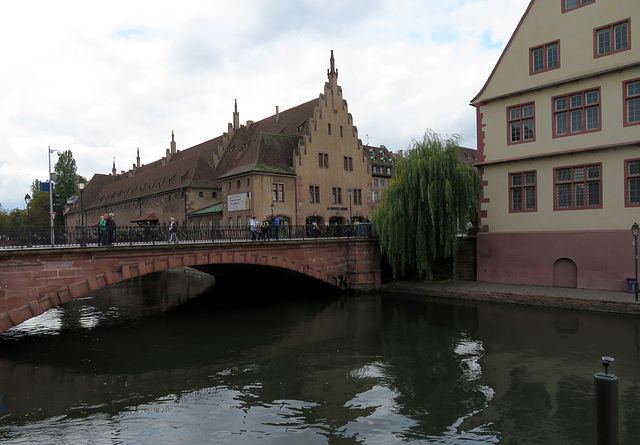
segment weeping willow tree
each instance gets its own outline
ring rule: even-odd
[[[433,279],[432,265],[437,258],[451,258],[456,252],[459,233],[465,228],[467,223],[476,221],[482,182],[476,169],[463,163],[459,156],[459,136],[455,135],[445,139],[428,130],[421,139],[414,139],[405,157],[398,158],[390,187],[382,194],[380,206],[372,213],[372,221],[379,235],[381,250],[386,256],[393,270],[394,279],[406,276],[409,271],[417,271],[422,278]]]

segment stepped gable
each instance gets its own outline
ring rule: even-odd
[[[217,169],[220,179],[255,171],[261,171],[273,173],[295,174],[293,163],[293,153],[297,148],[301,139],[308,131],[308,125],[319,105],[319,99],[315,99],[276,114],[257,122],[249,122],[247,126],[242,126],[236,130],[227,147]]]

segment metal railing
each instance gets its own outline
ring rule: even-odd
[[[97,226],[85,227],[78,226],[68,227],[54,227],[53,232],[49,226],[0,228],[0,249],[50,248],[65,247],[95,247],[102,246],[169,243],[170,235],[166,226],[137,226],[117,226],[110,236],[107,230],[102,231]],[[358,238],[372,238],[372,228],[368,222],[354,225],[298,226],[282,225],[276,230],[275,226],[259,227],[255,230],[245,227],[230,226],[211,227],[179,226],[177,233],[178,243],[202,243],[240,241],[275,241],[299,239]]]

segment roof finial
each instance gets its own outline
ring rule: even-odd
[[[330,69],[326,71],[328,75],[335,74],[337,78],[338,72],[338,71],[339,70],[335,69],[335,61],[333,53],[333,50],[331,50],[330,63]]]

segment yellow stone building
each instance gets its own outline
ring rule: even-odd
[[[140,165],[139,159],[130,171],[117,173],[114,165],[111,175],[94,175],[83,194],[83,205],[88,225],[94,224],[103,213],[114,213],[118,225],[149,221],[153,224],[167,224],[170,217],[174,217],[181,225],[246,227],[253,215],[261,219],[277,213],[282,224],[302,225],[316,221],[320,224],[345,224],[349,218],[361,220],[366,219],[372,200],[372,185],[371,165],[362,144],[338,82],[338,73],[332,51],[323,92],[317,97],[290,109],[281,111],[276,106],[275,114],[259,121],[241,124],[237,102],[226,132],[215,138],[184,150],[178,150],[174,135],[164,157],[147,165]],[[81,208],[79,199],[66,213],[66,225],[79,225]]]
[[[548,285],[598,289],[623,290],[634,273],[633,239],[630,229],[633,223],[640,220],[640,31],[640,3],[636,0],[532,0],[486,83],[472,102],[477,112],[478,166],[482,174],[483,190],[477,248],[477,281],[520,284]]]

